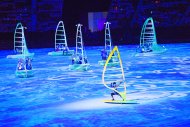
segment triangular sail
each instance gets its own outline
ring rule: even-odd
[[[122,97],[123,101],[126,101],[126,85],[124,73],[122,62],[121,57],[120,59],[120,54],[117,46],[115,46],[113,50],[110,52],[109,56],[106,61],[103,71],[102,77],[102,81],[105,86],[106,87],[111,90],[115,91],[116,92]],[[113,67],[109,67],[108,65],[110,61],[110,59],[111,61],[113,56],[115,60],[117,56],[119,63],[117,66]],[[112,88],[110,85],[110,84],[114,82],[117,82],[118,85],[118,83],[120,84],[118,88],[117,86],[117,90]]]
[[[27,49],[25,37],[24,32],[24,28],[21,23],[18,23],[15,30],[14,37],[14,51],[18,54],[27,54],[28,53],[28,49]]]
[[[76,53],[75,54],[82,57],[82,64],[84,64],[85,63],[84,58],[86,58],[86,55],[83,45],[82,30],[81,31],[82,24],[77,24],[76,27],[77,25],[76,39]]]
[[[111,52],[112,48],[112,42],[111,37],[110,26],[108,26],[112,23],[109,22],[104,23],[105,25],[105,49],[109,54]]]
[[[64,47],[68,47],[67,44],[67,40],[65,30],[63,21],[59,21],[59,22],[56,29],[55,36],[55,51],[58,47],[61,52],[64,48]]]

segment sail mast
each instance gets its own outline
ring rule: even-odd
[[[78,54],[82,56],[82,63],[84,63],[84,53],[83,49],[84,51],[83,44],[82,31],[81,30],[82,24],[78,24],[76,25],[77,27],[76,40],[76,54]]]
[[[27,27],[23,27],[22,25],[22,34],[23,38],[22,39],[23,45],[24,49],[23,47],[24,51],[25,52],[23,52],[26,57],[26,54],[28,54],[28,50],[25,37],[24,30],[25,29],[27,29]]]
[[[67,41],[66,34],[63,21],[59,21],[59,22],[56,29],[55,36],[55,50],[57,47],[57,45],[62,45],[60,48],[60,50],[63,50],[64,47],[67,47]]]
[[[13,55],[8,55],[7,58],[19,58],[24,56],[21,56],[25,53],[26,56],[33,57],[34,55],[34,53],[29,53],[28,50],[25,37],[24,33],[24,29],[28,29],[26,27],[22,26],[22,25],[21,23],[17,23],[14,34],[14,50],[15,54]]]
[[[153,35],[153,42],[152,47],[156,46],[157,45],[157,41],[156,32],[153,19],[151,17],[150,21],[151,19],[152,26],[152,30],[154,34]]]

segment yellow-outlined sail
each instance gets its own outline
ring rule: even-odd
[[[126,102],[126,85],[124,72],[122,62],[119,51],[117,46],[115,46],[113,50],[110,53],[106,61],[103,71],[102,77],[102,81],[105,87],[106,87],[111,90],[112,90],[120,95],[122,99],[122,102],[121,100],[119,101],[113,101],[116,102],[121,103]],[[119,65],[114,67],[109,67],[108,65],[110,61],[111,59],[112,61],[112,57],[116,58],[117,56],[119,63]],[[119,83],[121,84],[117,87],[117,90],[113,88],[110,86],[109,85],[114,82]],[[114,102],[109,100],[107,101],[103,101],[106,102]]]

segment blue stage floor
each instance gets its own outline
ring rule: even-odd
[[[71,71],[68,67],[71,61],[68,57],[56,56],[49,56],[46,54],[54,49],[38,49],[28,50],[31,52],[36,52],[33,60],[33,68],[35,76],[30,78],[19,78],[15,77],[15,71],[17,64],[17,59],[8,59],[5,57],[13,52],[11,51],[0,51],[0,115],[0,126],[5,127],[52,127],[122,127],[147,126],[151,127],[170,126],[186,127],[190,125],[190,44],[183,44],[165,44],[167,51],[162,54],[142,56],[135,57],[136,46],[129,45],[123,46],[119,46],[119,49],[123,63],[127,84],[127,98],[136,100],[139,104],[111,104],[103,103],[102,100],[111,99],[110,92],[102,83],[101,79],[103,67],[98,65],[98,61],[101,59],[100,54],[100,50],[104,47],[86,47],[86,52],[91,66],[91,70],[84,72]]]

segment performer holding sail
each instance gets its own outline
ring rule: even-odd
[[[120,82],[120,84],[116,84],[116,82],[112,82],[114,83],[111,83],[110,87],[114,89],[112,93],[111,92],[112,101],[114,101],[115,100],[113,96],[113,95],[117,95],[121,97],[122,98],[120,94],[114,90],[117,90],[117,87],[123,82]]]
[[[107,52],[104,48],[102,51],[101,49],[101,54],[102,60],[106,60],[108,56]]]

